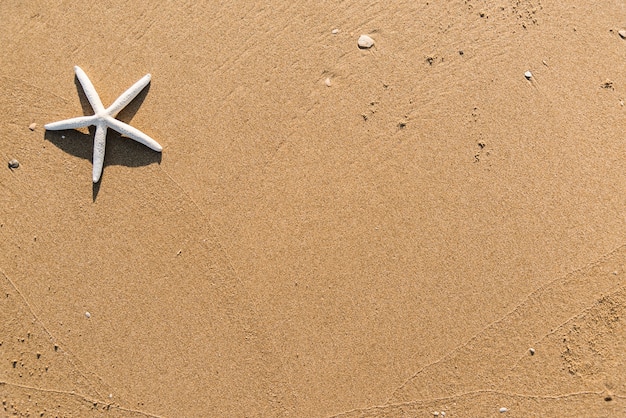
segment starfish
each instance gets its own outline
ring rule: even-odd
[[[94,115],[73,118],[47,124],[43,127],[47,130],[60,130],[80,128],[91,126],[96,126],[93,155],[93,183],[97,183],[100,179],[103,168],[106,143],[107,128],[111,128],[119,133],[136,141],[158,152],[162,152],[162,146],[153,139],[139,130],[127,124],[116,119],[117,114],[135,98],[151,80],[151,75],[147,74],[125,91],[115,102],[105,109],[93,85],[84,71],[80,67],[74,66],[75,73],[94,112]]]

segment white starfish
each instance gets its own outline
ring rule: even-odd
[[[93,85],[84,71],[80,67],[74,66],[75,73],[94,112],[93,116],[83,116],[50,123],[44,126],[46,130],[60,130],[80,128],[95,125],[96,129],[94,140],[93,161],[93,182],[97,183],[100,179],[104,162],[107,128],[111,128],[121,134],[143,144],[156,151],[161,152],[163,148],[156,141],[139,130],[114,118],[118,113],[136,97],[151,80],[151,75],[147,74],[128,89],[111,105],[105,109]]]

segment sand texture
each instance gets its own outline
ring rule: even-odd
[[[543,0],[351,1],[196,2],[4,0],[0,2],[0,163],[0,416],[87,417],[603,417],[626,416],[626,45],[624,0],[552,2]],[[91,179],[94,129],[45,132],[44,124],[93,113],[72,69],[77,64],[88,74],[106,107],[147,72],[153,82],[117,117],[163,144],[162,154],[109,130],[102,180],[94,186]]]

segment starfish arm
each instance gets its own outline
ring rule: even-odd
[[[161,152],[163,147],[153,139],[139,130],[125,123],[111,117],[107,117],[106,122],[110,128],[115,130],[121,134],[130,138],[156,151]]]
[[[73,129],[85,127],[95,124],[95,119],[93,115],[91,116],[85,116],[68,119],[46,124],[44,127],[47,130],[60,130]]]
[[[102,173],[104,161],[106,142],[106,138],[107,128],[106,124],[97,124],[94,140],[93,157],[93,169],[92,173],[93,177],[93,183],[97,183],[100,179]]]
[[[84,71],[80,67],[76,66],[74,68],[77,77],[83,88],[83,90],[93,109],[96,114],[104,111],[104,107],[95,88]]]
[[[127,105],[149,84],[151,79],[151,75],[147,74],[126,90],[123,94],[119,96],[117,100],[106,109],[106,113],[111,116],[114,117]]]

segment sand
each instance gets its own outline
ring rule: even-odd
[[[0,88],[0,188],[0,416],[233,417],[437,417],[618,416],[626,412],[626,192],[626,42],[618,33],[626,28],[626,11],[622,2],[468,1],[434,2],[221,2],[69,2],[7,0],[0,2]],[[118,118],[156,139],[164,147],[162,155],[109,130],[103,177],[95,188],[91,181],[93,130],[45,132],[43,124],[92,112],[72,72],[77,64],[90,76],[105,106],[146,73],[152,73],[152,83]],[[375,45],[360,50],[357,40],[367,34]]]

